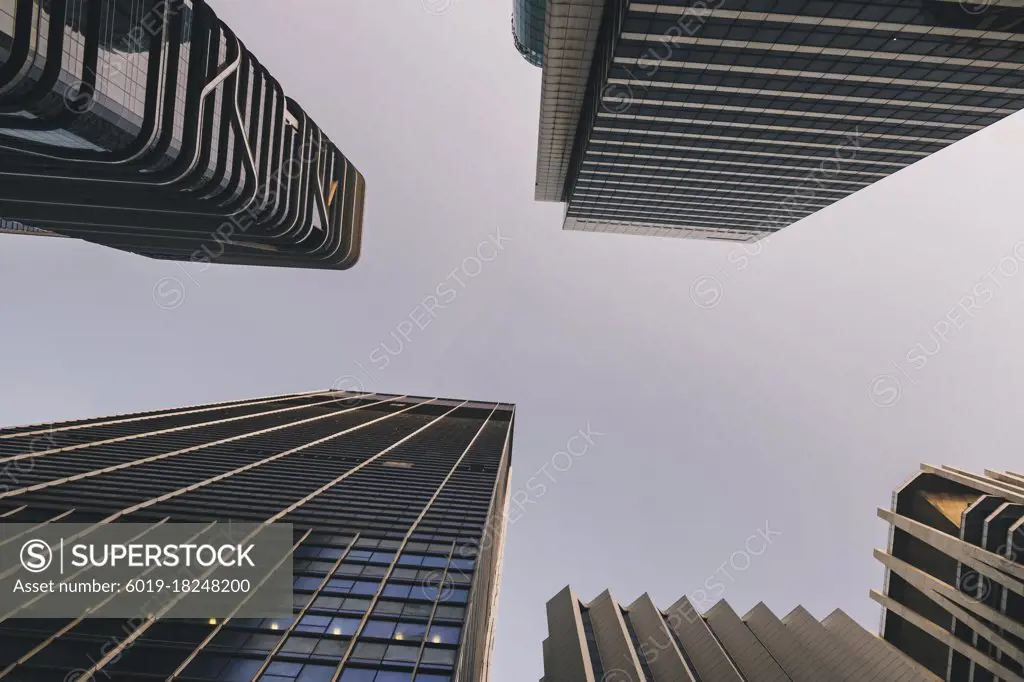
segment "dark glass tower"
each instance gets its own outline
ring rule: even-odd
[[[88,619],[45,621],[9,618],[0,622],[0,680],[15,682],[65,682],[69,680],[140,680],[304,682],[479,682],[487,679],[497,599],[514,411],[506,404],[334,392],[318,392],[0,430],[0,523],[196,522],[213,520],[276,521],[295,524],[293,619],[165,620],[132,622]]]
[[[536,66],[543,66],[543,58],[545,22],[546,0],[514,0],[514,5],[512,23],[514,41],[518,50],[528,62]]]
[[[547,603],[548,637],[543,641],[544,675],[540,682],[866,682],[939,682],[933,675],[876,635],[870,634],[838,608],[821,622],[800,606],[781,619],[761,602],[741,618],[725,601],[720,601],[701,615],[685,596],[666,610],[659,609],[646,593],[625,607],[606,591],[586,604],[568,586]]]
[[[879,509],[879,515],[892,526],[888,550],[875,553],[886,569],[885,593],[872,592],[872,597],[884,607],[882,631],[886,640],[948,682],[1021,682],[1024,678],[1024,474],[988,471],[979,476],[956,468],[927,466],[894,493],[892,510]]]
[[[365,183],[361,174],[204,0],[3,0],[0,4],[0,216],[45,230],[160,259],[346,270],[357,261],[360,251]],[[315,13],[297,13],[297,20],[315,20]]]
[[[514,6],[516,44],[529,60],[544,52],[535,196],[538,200],[566,203],[565,229],[739,241],[755,241],[803,218],[1021,109],[1024,102],[1024,11],[1019,2],[959,2],[943,0],[865,0],[829,2],[798,0],[546,0],[546,29],[538,32],[525,17],[536,17],[543,3],[517,0]]]

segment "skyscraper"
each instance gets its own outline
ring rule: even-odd
[[[161,259],[331,269],[350,268],[359,257],[365,185],[362,175],[203,0],[1,0],[0,5],[0,216],[39,229]]]
[[[544,682],[865,682],[938,682],[937,678],[880,638],[866,631],[839,609],[820,622],[800,606],[780,620],[762,602],[741,618],[722,600],[701,616],[685,596],[662,612],[646,593],[624,608],[606,591],[587,604],[582,602],[568,586],[547,603],[548,637],[543,641]]]
[[[130,624],[102,619],[33,620],[12,618],[0,621],[0,680],[22,682],[166,679],[205,681],[324,682],[475,682],[487,680],[497,600],[513,426],[513,405],[332,391],[290,395],[0,430],[0,523],[197,522],[215,520],[291,523],[295,529],[293,619],[159,620]]]
[[[1024,475],[989,471],[980,476],[954,468],[926,466],[893,494],[892,510],[879,509],[879,515],[891,525],[888,551],[876,551],[876,556],[886,567],[885,593],[872,592],[872,597],[884,607],[882,631],[885,639],[946,681],[1021,682],[1024,678]]]
[[[1024,104],[1024,9],[1016,2],[959,3],[940,0],[809,2],[765,0],[683,0],[636,2],[629,0],[546,0],[546,24],[541,43],[530,17],[539,17],[545,0],[515,0],[513,26],[516,46],[529,61],[543,66],[535,199],[566,203],[564,229],[744,241],[760,239],[1019,110]]]

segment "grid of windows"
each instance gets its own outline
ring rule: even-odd
[[[774,232],[1020,109],[1024,99],[1024,9],[993,4],[978,7],[946,2],[824,2],[809,0],[698,3],[671,1],[642,3],[614,0],[605,4],[561,199],[567,202],[566,227],[619,230],[625,225],[660,227],[679,236],[712,236],[711,231],[722,229],[746,240]],[[569,79],[545,82],[544,101],[558,101],[558,88],[575,88]],[[572,25],[568,34],[552,32],[552,40],[576,40]]]
[[[474,679],[485,652],[466,642],[490,642],[489,633],[475,634],[474,628],[488,627],[498,552],[484,540],[503,508],[511,444],[512,406],[329,392],[268,398],[74,422],[0,430],[0,469],[13,484],[0,489],[0,519],[10,522],[198,521],[203,520],[280,521],[295,524],[293,618],[285,619],[178,620],[137,623],[106,620],[43,621],[18,619],[16,612],[0,622],[0,680],[61,681],[72,670],[89,670],[114,680],[173,679],[198,681],[330,682],[336,679],[433,682]],[[138,633],[129,647],[120,644]]]
[[[539,67],[543,64],[544,36],[546,13],[546,0],[515,0],[512,21],[513,36],[517,49],[529,63]]]

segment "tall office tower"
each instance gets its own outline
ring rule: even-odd
[[[888,551],[874,553],[887,569],[884,593],[872,592],[872,597],[884,607],[882,629],[885,639],[948,682],[1024,682],[1024,474],[991,472],[979,476],[955,468],[926,466],[893,494],[892,510],[879,510],[879,515],[891,525]]]
[[[1024,103],[1024,6],[1008,0],[974,3],[939,0],[865,0],[830,2],[759,0],[546,0],[546,22],[542,42],[527,17],[537,16],[545,0],[516,0],[513,25],[516,45],[528,60],[543,67],[535,199],[566,203],[564,229],[745,241],[760,239],[1020,109]]]
[[[820,622],[800,606],[780,620],[762,602],[741,618],[722,600],[701,616],[685,596],[664,612],[645,594],[624,608],[606,591],[585,605],[568,586],[547,603],[548,637],[543,641],[544,675],[540,682],[866,682],[938,682],[937,678],[880,638],[866,631],[839,609]]]
[[[487,679],[498,591],[513,425],[513,406],[507,404],[335,392],[316,392],[0,430],[0,523],[202,522],[220,520],[293,523],[298,545],[294,552],[294,619],[111,620],[101,619],[34,620],[9,618],[0,622],[0,680],[14,682],[158,680],[241,682],[479,682]]]
[[[328,269],[350,268],[359,258],[365,185],[362,175],[203,0],[0,0],[0,216],[40,229],[160,259]]]

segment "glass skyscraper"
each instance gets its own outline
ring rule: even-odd
[[[0,613],[0,680],[15,682],[66,682],[70,680],[174,680],[201,682],[479,682],[487,679],[497,599],[513,427],[513,406],[506,404],[328,391],[265,398],[0,430],[0,523],[137,523],[222,521],[277,522],[294,524],[294,616],[276,619],[142,620],[131,622],[103,619],[30,620]]]
[[[1024,102],[1024,9],[1019,2],[954,2],[942,0],[864,0],[833,2],[781,0],[514,0],[514,44],[529,62],[543,66],[535,192],[536,200],[565,203],[564,229],[747,242],[763,238],[1021,109]]]
[[[365,183],[362,175],[204,0],[0,0],[0,216],[37,228],[160,259],[345,270],[359,260]]]

